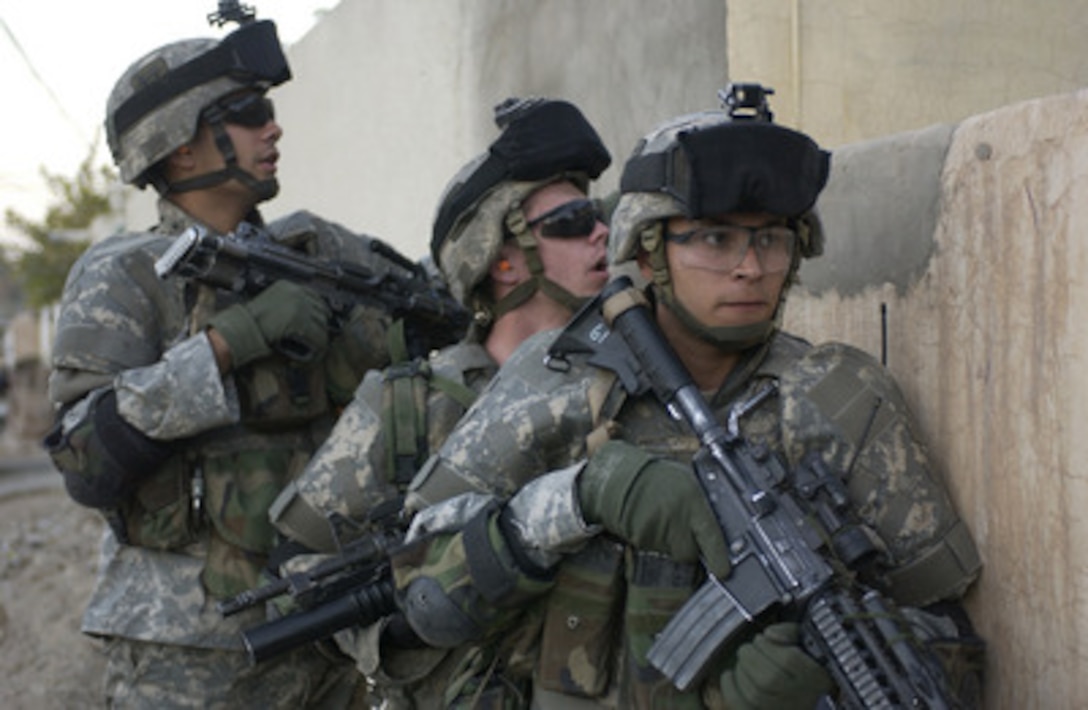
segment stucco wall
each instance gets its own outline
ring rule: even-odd
[[[446,182],[496,135],[491,108],[509,95],[563,97],[577,104],[596,127],[614,156],[613,167],[602,177],[602,191],[618,184],[619,168],[638,137],[654,124],[674,114],[716,104],[716,91],[725,84],[725,5],[719,0],[686,0],[670,4],[667,14],[655,0],[626,0],[620,3],[588,3],[581,0],[412,0],[342,0],[319,25],[288,51],[296,79],[277,91],[279,115],[285,128],[281,167],[282,193],[266,210],[272,217],[300,205],[351,227],[377,234],[416,259],[426,253],[434,212]]]
[[[1088,28],[1088,3],[1083,0],[898,0],[894,2],[867,2],[863,0],[728,0],[728,60],[734,80],[760,80],[778,89],[776,105],[782,121],[807,131],[824,144],[837,146],[924,127],[935,122],[953,122],[1018,101],[1069,91],[1088,84],[1088,50],[1083,39]]]
[[[948,127],[938,126],[835,152],[832,181],[820,205],[829,237],[826,256],[802,269],[803,285],[790,295],[786,326],[815,340],[843,339],[877,354],[885,349],[881,313],[886,313],[886,356],[946,474],[956,501],[981,547],[985,569],[969,600],[972,615],[990,645],[987,708],[1075,708],[1088,692],[1083,670],[1088,652],[1088,529],[1083,512],[1088,502],[1088,484],[1082,471],[1088,442],[1084,427],[1088,381],[1080,368],[1088,354],[1088,331],[1079,325],[1079,305],[1087,303],[1085,232],[1088,216],[1088,91],[1016,104]],[[835,274],[851,274],[839,288],[832,284]],[[879,252],[858,246],[872,241],[883,245]]]

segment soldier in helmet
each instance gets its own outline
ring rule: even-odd
[[[496,121],[501,131],[488,150],[469,163],[451,180],[440,201],[434,222],[431,256],[452,294],[475,313],[475,322],[464,340],[420,360],[404,361],[368,374],[331,434],[300,476],[292,482],[273,506],[273,523],[292,539],[315,551],[330,552],[383,522],[381,511],[397,515],[407,482],[458,421],[477,394],[522,341],[534,333],[562,327],[579,305],[597,293],[607,281],[607,228],[594,201],[587,197],[589,186],[610,164],[610,154],[579,109],[564,100],[510,99],[496,107]],[[436,707],[445,670],[456,664],[443,653],[422,651],[378,668],[382,635],[396,632],[384,622],[362,633],[341,635],[342,644],[371,678],[391,708],[411,697],[418,707]]]
[[[110,149],[124,181],[141,188],[150,185],[159,193],[159,223],[147,232],[117,236],[91,247],[72,268],[63,293],[48,393],[59,414],[45,442],[73,500],[102,511],[109,523],[98,582],[83,619],[82,631],[106,639],[108,704],[127,707],[301,707],[324,702],[331,708],[348,702],[357,677],[347,659],[310,652],[250,669],[238,632],[265,620],[261,609],[223,620],[215,603],[255,585],[276,538],[267,518],[268,505],[316,449],[366,370],[388,364],[385,313],[360,307],[337,335],[329,331],[329,307],[314,291],[282,280],[251,298],[226,293],[177,277],[160,279],[152,267],[177,236],[192,225],[226,236],[244,222],[264,228],[257,206],[277,194],[280,128],[266,92],[291,77],[272,22],[247,23],[221,40],[191,39],[165,45],[137,60],[118,80],[108,100],[106,126]],[[278,243],[324,258],[377,266],[370,239],[300,212],[266,227]],[[295,356],[281,354],[280,342],[289,337]]]
[[[699,443],[684,424],[674,420],[651,392],[629,395],[614,375],[578,353],[570,353],[562,368],[549,368],[545,358],[557,336],[543,333],[523,344],[410,485],[406,506],[415,512],[407,546],[393,557],[399,605],[410,627],[426,644],[467,649],[464,671],[447,691],[450,698],[471,698],[482,687],[506,690],[509,706],[543,708],[638,707],[812,708],[833,686],[827,671],[801,648],[794,620],[759,617],[743,639],[718,651],[710,671],[685,692],[677,689],[647,661],[647,651],[670,618],[704,581],[708,572],[724,579],[731,569],[727,544],[689,465]],[[977,649],[966,618],[955,604],[981,567],[973,542],[919,441],[902,396],[888,373],[868,355],[842,344],[813,345],[778,329],[784,299],[802,260],[820,254],[823,235],[814,206],[828,176],[830,156],[805,135],[773,123],[764,103],[742,100],[762,86],[736,86],[726,110],[701,112],[667,121],[640,140],[624,168],[609,248],[612,267],[633,266],[644,276],[652,314],[714,411],[755,445],[767,446],[794,469],[806,454],[818,455],[832,471],[849,472],[851,504],[882,549],[873,583],[911,610],[917,637],[974,664],[949,663],[949,669],[977,669]],[[953,672],[952,689],[970,698],[977,674]]]

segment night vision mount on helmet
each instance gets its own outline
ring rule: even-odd
[[[741,212],[770,214],[788,219],[797,234],[797,246],[786,284],[794,280],[801,258],[817,257],[822,251],[823,230],[813,207],[829,176],[830,156],[807,135],[773,123],[767,98],[774,90],[757,84],[733,84],[720,93],[723,108],[684,115],[661,124],[641,139],[625,165],[620,182],[621,196],[612,217],[609,247],[610,264],[615,265],[635,259],[640,249],[647,253],[653,273],[654,289],[660,299],[702,336],[723,347],[742,349],[763,341],[773,332],[774,320],[741,328],[711,328],[696,322],[674,298],[664,247],[664,222],[673,216],[693,219]]]

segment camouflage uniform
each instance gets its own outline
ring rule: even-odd
[[[400,562],[398,588],[420,577],[436,577],[482,626],[529,602],[531,610],[519,617],[514,634],[507,627],[491,636],[495,656],[518,658],[504,672],[523,682],[531,672],[539,690],[592,699],[607,707],[714,707],[717,681],[687,696],[679,693],[644,661],[651,640],[703,580],[701,570],[623,544],[570,523],[571,476],[543,476],[550,490],[520,496],[526,512],[518,526],[533,531],[534,542],[525,546],[543,571],[560,550],[580,549],[564,557],[553,574],[534,579],[514,564],[498,565],[485,577],[478,547],[471,544],[472,516],[425,506],[467,490],[507,499],[547,471],[572,466],[586,457],[586,438],[599,425],[654,455],[689,462],[699,442],[650,395],[624,400],[609,422],[599,422],[594,401],[618,396],[604,373],[584,364],[567,373],[551,372],[541,364],[550,338],[537,338],[511,360],[413,484],[409,505],[425,509],[414,525],[443,532]],[[980,568],[973,543],[916,438],[910,416],[893,382],[875,360],[845,345],[829,344],[816,348],[781,332],[747,358],[709,401],[722,418],[771,382],[780,390],[740,419],[742,434],[773,449],[793,465],[813,449],[836,471],[851,470],[848,483],[856,510],[887,547],[891,564],[883,581],[899,603],[922,606],[961,594]],[[475,587],[483,581],[509,590],[506,597]],[[480,613],[480,598],[498,606]],[[876,405],[874,423],[866,430],[865,421]],[[545,588],[551,589],[541,600],[534,597]],[[508,574],[508,585],[495,583]]]
[[[441,443],[471,403],[465,397],[475,397],[499,368],[479,343],[465,342],[435,352],[428,358],[369,372],[330,434],[300,476],[283,491],[271,509],[272,522],[282,533],[314,550],[328,553],[383,524],[372,514],[385,509],[395,520],[401,506],[389,503],[401,501],[408,479],[397,471],[415,470],[415,465],[398,466],[389,448],[398,446],[389,423],[393,398],[403,395],[412,399],[411,410],[423,417],[424,441],[410,440],[406,460],[414,462],[418,451],[424,457]],[[427,678],[444,678],[452,662],[445,650],[413,650],[386,657],[384,666],[380,665],[379,645],[386,622],[364,629],[347,629],[336,635],[340,649],[356,660],[358,670],[372,681],[388,707],[431,707],[431,699],[440,695],[444,687],[427,682]],[[447,387],[432,386],[437,378],[462,388],[455,397]],[[427,370],[427,375],[396,377],[398,369]],[[408,391],[397,392],[402,384]]]
[[[346,673],[342,664],[300,654],[263,666],[250,683],[238,632],[265,620],[261,608],[223,620],[214,603],[255,585],[276,537],[266,513],[273,498],[300,470],[333,425],[338,410],[365,370],[388,362],[382,335],[387,327],[385,315],[372,311],[357,319],[322,359],[302,365],[278,356],[260,360],[228,376],[220,375],[203,329],[208,318],[231,300],[223,294],[179,278],[158,279],[153,262],[193,220],[167,200],[160,200],[160,223],[153,232],[116,236],[90,248],[71,270],[61,303],[49,393],[61,414],[46,443],[69,486],[93,485],[113,465],[99,439],[121,433],[95,419],[101,400],[112,395],[123,420],[169,456],[140,477],[133,494],[106,513],[112,529],[104,540],[99,578],[83,620],[83,632],[112,639],[111,673],[130,681],[111,680],[111,693],[121,693],[134,702],[157,681],[140,675],[139,658],[165,650],[190,656],[175,667],[193,683],[238,671],[236,690],[254,704],[293,708],[314,697],[325,679]],[[368,238],[301,212],[269,225],[276,240],[324,258],[375,264]],[[170,702],[164,697],[145,697],[148,705]],[[211,706],[233,701],[212,696],[206,699]],[[343,356],[346,347],[355,356],[350,365]]]
[[[656,458],[689,464],[700,444],[685,423],[675,422],[653,394],[628,395],[612,374],[589,363],[586,353],[571,353],[566,367],[548,367],[546,359],[554,334],[533,337],[511,358],[410,486],[406,507],[415,513],[407,545],[393,560],[399,603],[412,627],[426,642],[439,647],[473,647],[446,694],[449,703],[470,705],[484,693],[492,707],[576,708],[580,707],[657,708],[724,707],[726,689],[719,679],[739,666],[752,635],[737,639],[717,653],[714,668],[688,692],[680,692],[646,660],[653,639],[705,580],[704,568],[638,547],[585,521],[579,478],[588,469],[640,470]],[[812,345],[777,329],[783,298],[801,260],[821,253],[823,232],[813,206],[827,178],[829,157],[805,135],[772,125],[761,86],[744,85],[729,95],[744,111],[709,111],[670,119],[641,140],[625,166],[609,250],[613,267],[637,258],[650,281],[648,299],[699,339],[739,358],[717,391],[702,392],[721,423],[735,420],[742,437],[779,455],[792,471],[807,455],[817,456],[842,478],[857,516],[883,548],[883,564],[866,580],[909,608],[917,638],[954,648],[972,663],[978,659],[973,639],[961,638],[958,609],[946,614],[933,605],[958,598],[979,573],[976,547],[931,465],[896,383],[872,357],[843,344]],[[671,216],[718,222],[729,215],[788,217],[793,239],[777,307],[770,319],[713,326],[700,322],[675,295],[665,242]],[[797,703],[824,692],[822,681],[801,679]],[[751,228],[734,267],[716,272],[729,279],[754,248]],[[952,683],[978,681],[974,673],[949,666]],[[687,523],[656,518],[644,524],[664,528]],[[760,628],[780,621],[760,616]],[[798,650],[799,664],[816,664]],[[792,487],[792,476],[775,484]],[[635,445],[617,448],[609,439]]]
[[[416,455],[424,457],[441,443],[499,367],[479,343],[466,341],[432,353],[427,359],[412,361],[367,373],[330,434],[307,465],[305,471],[280,494],[272,510],[272,523],[284,534],[318,552],[333,552],[354,536],[367,531],[368,514],[400,496],[416,468]],[[411,436],[408,466],[397,465],[394,441],[389,441],[389,417],[396,416],[392,399],[403,396],[409,398],[412,412],[422,417],[421,441]],[[405,392],[398,391],[402,373]],[[397,469],[410,471],[408,479]]]
[[[335,552],[345,543],[399,517],[405,488],[421,464],[436,450],[499,368],[484,346],[493,319],[515,311],[538,287],[560,304],[574,306],[573,296],[544,276],[542,263],[536,255],[536,238],[526,225],[520,205],[535,191],[558,180],[568,180],[585,190],[603,167],[595,163],[608,153],[578,110],[564,101],[511,99],[496,108],[496,120],[503,132],[496,144],[514,146],[500,152],[510,160],[547,161],[544,171],[527,180],[494,168],[494,163],[479,168],[497,150],[480,155],[453,178],[439,206],[432,249],[434,260],[453,296],[476,313],[474,325],[463,342],[432,353],[428,358],[402,362],[368,373],[331,433],[300,476],[286,488],[271,508],[272,522],[283,534],[317,552]],[[376,687],[386,707],[435,707],[444,692],[448,675],[460,664],[460,655],[436,649],[382,650],[380,638],[389,620],[365,629],[347,629],[336,636],[341,649],[356,659],[359,668]],[[533,275],[505,300],[496,304],[483,283],[505,240],[515,238],[530,264]]]

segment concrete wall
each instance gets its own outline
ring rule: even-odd
[[[953,122],[1018,101],[1069,91],[1088,84],[1088,51],[1084,39],[1088,24],[1088,3],[1083,0],[898,0],[894,2],[868,2],[864,0],[729,0],[728,55],[733,80],[758,80],[777,88],[776,104],[780,120],[812,134],[823,144],[837,146],[924,127],[936,122]]]
[[[580,106],[614,154],[614,165],[602,179],[606,189],[616,185],[621,164],[638,137],[654,124],[676,113],[714,105],[716,91],[726,82],[725,5],[719,0],[684,0],[671,4],[667,14],[655,0],[627,0],[621,3],[588,3],[581,0],[412,0],[344,0],[327,15],[325,20],[288,51],[296,79],[275,92],[284,127],[281,196],[267,210],[271,216],[301,205],[348,226],[379,235],[416,259],[426,253],[435,208],[448,179],[497,135],[491,108],[509,95],[563,97]]]
[[[1080,368],[1088,357],[1088,332],[1079,324],[1078,309],[1088,302],[1086,232],[1088,218],[1088,90],[1014,105],[949,126],[937,126],[836,151],[831,183],[820,204],[829,238],[826,256],[802,268],[803,285],[790,295],[786,326],[815,340],[838,339],[886,356],[945,472],[955,499],[981,547],[985,569],[969,600],[972,615],[990,645],[987,708],[1075,708],[1088,693],[1084,671],[1088,648],[1088,529],[1083,512],[1088,502],[1088,488],[1082,468],[1088,449],[1088,379]]]

